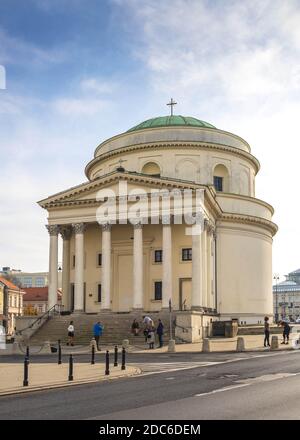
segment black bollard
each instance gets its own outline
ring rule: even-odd
[[[28,360],[28,364],[29,362],[29,346],[27,346],[26,349],[26,356]]]
[[[94,365],[95,363],[95,347],[96,346],[92,345],[92,349],[91,364]]]
[[[114,353],[114,367],[118,366],[118,348],[119,347],[115,346]]]
[[[123,346],[122,353],[122,363],[121,370],[125,370],[126,369],[125,362],[125,354],[126,352],[124,347]]]
[[[109,375],[110,374],[109,367],[109,352],[107,349],[106,354],[106,364],[105,375]]]
[[[73,381],[73,358],[72,353],[69,358],[69,374],[68,379],[69,381]]]
[[[61,346],[61,342],[62,341],[58,340],[58,363],[59,365],[62,364],[62,357]]]
[[[28,366],[29,362],[27,357],[25,357],[24,362],[24,375],[23,386],[28,386]]]

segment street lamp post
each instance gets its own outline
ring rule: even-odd
[[[278,285],[279,277],[278,275],[274,275],[273,279],[276,281],[276,287],[275,304],[275,322],[278,323]]]

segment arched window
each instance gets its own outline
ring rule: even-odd
[[[228,192],[229,190],[229,175],[228,170],[224,165],[220,164],[216,166],[215,166],[213,174],[213,183],[216,190],[217,191],[224,192]]]
[[[160,170],[159,166],[155,163],[153,162],[149,162],[145,164],[142,169],[142,173],[145,174],[156,176],[160,176],[161,171]]]

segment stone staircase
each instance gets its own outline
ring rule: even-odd
[[[93,337],[93,325],[99,321],[104,325],[104,331],[99,344],[108,345],[121,344],[124,339],[128,339],[131,345],[145,345],[142,320],[143,313],[129,312],[131,313],[74,314],[64,316],[58,315],[53,317],[42,326],[30,339],[30,345],[39,345],[47,341],[51,343],[56,343],[60,339],[63,345],[68,341],[67,330],[69,324],[72,319],[75,330],[75,336],[74,341],[75,345],[88,345]],[[165,329],[164,342],[168,344],[169,336],[169,314],[166,312],[154,313],[149,314],[154,321],[155,326],[157,326],[159,317],[162,321]],[[131,332],[131,324],[136,318],[140,325],[140,335],[134,336]]]

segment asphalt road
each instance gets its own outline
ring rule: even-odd
[[[192,353],[163,355],[133,354],[129,356],[130,363],[142,366],[143,374],[137,377],[106,382],[0,398],[0,419],[73,419],[158,420],[162,419],[175,420],[181,419],[192,420],[219,419],[300,419],[300,351],[295,351],[275,353],[211,354]]]

